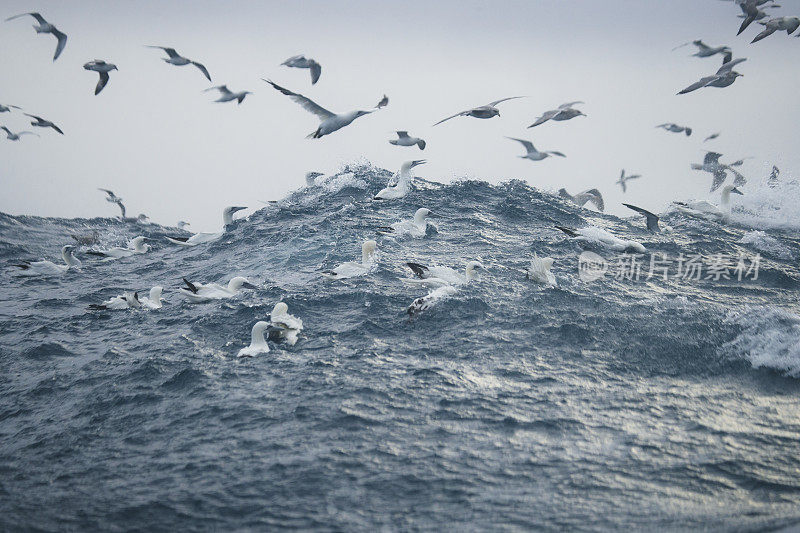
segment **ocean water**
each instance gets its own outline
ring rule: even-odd
[[[238,222],[217,243],[191,248],[173,246],[164,237],[178,230],[111,219],[61,219],[0,215],[0,530],[219,530],[296,528],[307,530],[757,530],[800,526],[800,217],[790,197],[796,182],[772,190],[759,183],[736,202],[730,226],[692,219],[673,212],[663,218],[672,233],[650,235],[640,218],[623,219],[582,209],[514,180],[496,186],[473,180],[444,185],[422,182],[402,201],[372,202],[390,173],[365,165],[349,167],[313,189],[302,189]],[[83,268],[52,277],[20,277],[13,264],[25,259],[59,259],[61,246],[96,228],[105,248],[144,234],[154,249],[148,254],[104,263],[79,252]],[[581,280],[577,259],[584,249],[553,226],[584,227],[590,223],[646,245],[639,277],[619,274],[626,256],[591,245],[586,248],[608,260],[607,274],[594,281]],[[467,260],[480,260],[486,268],[481,277],[413,319],[405,311],[426,290],[400,281],[412,275],[405,261],[462,268]],[[679,256],[759,258],[758,275],[692,279],[648,274],[650,252]],[[240,361],[235,354],[249,342],[251,326],[282,300],[306,325],[295,347],[273,344],[271,353]],[[182,279],[225,282],[239,274],[260,286],[227,301],[190,305],[176,291]],[[87,307],[130,289],[145,294],[152,285],[164,285],[167,304],[159,311],[91,311]],[[360,256],[360,243],[369,237],[378,240],[378,264],[368,276],[333,282],[319,272]],[[437,215],[425,238],[378,235],[373,228],[411,217],[423,205]],[[553,257],[557,288],[534,285],[522,273],[533,254]]]

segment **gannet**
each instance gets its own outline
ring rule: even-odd
[[[733,185],[727,185],[722,188],[720,205],[718,206],[706,201],[678,202],[673,202],[678,211],[688,215],[709,220],[725,221],[730,215],[731,208],[730,203],[730,193],[742,195],[743,193]]]
[[[331,279],[345,279],[366,274],[371,270],[375,263],[375,258],[377,243],[373,240],[366,240],[362,245],[362,259],[360,263],[354,262],[346,262],[339,265],[332,270],[324,271],[321,274]]]
[[[79,245],[83,245],[87,246],[96,244],[100,242],[99,234],[97,230],[93,230],[91,234],[71,234],[71,236]]]
[[[574,196],[569,194],[564,188],[559,189],[559,196],[576,204],[582,208],[588,202],[592,202],[600,212],[604,212],[604,201],[602,195],[599,190],[595,188],[583,191],[576,194]]]
[[[403,163],[398,174],[392,177],[386,187],[377,193],[374,198],[376,200],[397,199],[406,196],[410,190],[413,177],[410,171],[416,166],[426,163],[426,160],[414,160]]]
[[[692,132],[692,128],[678,125],[673,123],[662,123],[664,124],[657,125],[656,128],[661,128],[667,131],[675,133],[679,133],[683,132],[686,136],[690,136]]]
[[[426,146],[425,140],[415,137],[410,137],[407,131],[397,131],[398,139],[392,139],[388,142],[393,145],[406,146],[412,146],[417,145],[420,150],[424,150]]]
[[[387,106],[389,102],[389,98],[385,93],[382,98],[378,103],[376,106],[376,109],[380,109]]]
[[[280,64],[288,67],[301,68],[305,68],[309,69],[311,78],[312,85],[316,84],[321,74],[321,65],[313,59],[307,58],[303,55],[296,55],[288,59]]]
[[[564,103],[554,110],[549,110],[545,112],[532,123],[528,128],[532,128],[542,124],[550,120],[559,121],[564,121],[569,120],[578,116],[586,116],[583,112],[573,107],[578,104],[582,104],[585,102],[577,101]]]
[[[623,203],[622,205],[627,207],[646,217],[646,223],[648,230],[654,233],[658,233],[661,231],[659,225],[659,216],[656,215],[644,209],[627,203]]]
[[[95,310],[120,310],[138,308],[142,306],[137,292],[129,293],[131,292],[126,292],[122,295],[113,297],[99,304],[90,304],[88,309]]]
[[[46,128],[48,127],[53,129],[59,133],[63,135],[63,131],[57,126],[53,122],[49,121],[37,116],[26,113],[22,113],[25,115],[34,119],[31,123],[32,126],[42,127]]]
[[[22,269],[25,275],[45,275],[62,274],[66,272],[71,268],[79,268],[82,262],[74,256],[75,247],[71,245],[62,246],[62,258],[65,264],[59,265],[47,260],[32,262],[26,261],[13,265]]]
[[[620,185],[622,189],[623,193],[625,193],[627,188],[626,183],[630,180],[641,178],[641,175],[630,175],[626,176],[623,168],[619,178],[615,183]]]
[[[715,139],[719,137],[721,133],[717,132],[716,133],[712,133],[712,134],[705,138],[703,142],[707,142],[707,141]]]
[[[732,70],[731,64],[734,62],[732,61],[725,64],[719,69],[715,75],[705,77],[678,92],[677,94],[685,94],[696,90],[703,87],[715,87],[722,88],[727,87],[734,83],[736,78],[744,75]]]
[[[65,47],[67,39],[67,35],[61,32],[53,25],[49,23],[37,12],[30,12],[17,15],[8,18],[7,21],[29,15],[36,19],[39,24],[33,26],[37,34],[45,33],[49,33],[56,37],[58,42],[53,59],[54,62],[61,54]]]
[[[12,105],[6,105],[0,104],[0,113],[9,112],[11,108],[18,109],[16,110],[21,110],[22,108],[18,106]]]
[[[444,299],[457,293],[457,289],[450,285],[443,285],[430,291],[427,295],[418,298],[414,300],[407,310],[409,317],[412,318],[429,309]]]
[[[179,289],[180,294],[186,297],[190,302],[197,303],[207,302],[213,300],[224,299],[232,297],[238,294],[241,288],[252,289],[257,289],[257,287],[251,283],[245,277],[237,276],[231,279],[226,286],[220,285],[216,283],[203,284],[190,282],[186,278],[182,278],[186,286]]]
[[[518,138],[506,137],[508,139],[521,143],[525,148],[527,152],[526,154],[518,157],[531,160],[532,161],[540,161],[552,155],[562,157],[566,157],[564,154],[558,151],[539,151],[533,146],[532,142]]]
[[[647,249],[640,243],[635,241],[622,239],[615,236],[606,230],[595,226],[590,226],[578,229],[572,229],[560,226],[554,226],[569,236],[572,240],[589,244],[598,244],[614,251],[623,252],[628,252],[645,253]]]
[[[430,210],[426,208],[419,208],[415,213],[414,218],[410,220],[405,220],[393,223],[389,226],[382,226],[378,228],[378,233],[391,233],[397,235],[410,235],[417,238],[424,237],[426,234],[428,221],[427,218],[430,214]]]
[[[436,288],[447,285],[454,286],[462,285],[478,278],[480,272],[485,269],[482,262],[473,260],[467,262],[464,274],[461,274],[452,268],[443,266],[427,266],[412,262],[405,263],[415,274],[416,278],[404,278],[403,281],[413,285],[420,285],[432,288]]]
[[[317,178],[324,175],[323,173],[311,171],[306,173],[305,178],[307,187],[315,187]]]
[[[274,307],[270,315],[270,324],[272,327],[269,333],[269,338],[274,341],[285,340],[288,345],[294,346],[297,341],[299,332],[303,329],[303,324],[302,320],[288,313],[288,307],[286,303],[282,302],[278,302]]]
[[[237,100],[240,105],[248,94],[253,94],[252,92],[248,91],[233,92],[228,89],[226,85],[221,85],[219,86],[215,86],[204,90],[203,92],[207,92],[213,90],[219,91],[220,97],[214,102],[221,103]]]
[[[557,282],[555,277],[551,270],[554,260],[550,257],[539,258],[535,253],[534,256],[531,260],[530,265],[526,273],[526,279],[542,284],[557,287]]]
[[[90,250],[86,251],[86,254],[103,257],[107,260],[113,260],[140,254],[144,254],[150,250],[150,246],[144,243],[147,237],[139,236],[132,239],[128,244],[126,248],[120,247],[114,247],[108,250]]]
[[[278,85],[271,81],[261,78],[264,81],[283,94],[288,96],[307,111],[316,115],[320,120],[320,124],[316,131],[308,135],[307,138],[320,138],[325,135],[332,133],[348,125],[361,116],[374,112],[375,108],[367,111],[359,110],[338,114],[331,112],[315,103],[310,99],[300,94],[293,92]]]
[[[163,287],[159,286],[153,286],[149,292],[149,297],[144,297],[140,298],[140,302],[143,307],[149,310],[154,310],[163,308],[163,301],[162,297]]]
[[[240,358],[247,357],[253,357],[256,355],[263,353],[268,353],[270,350],[268,345],[264,337],[264,332],[270,328],[270,323],[263,321],[259,321],[252,327],[251,340],[250,345],[241,349],[236,356]]]
[[[8,128],[4,126],[0,126],[0,129],[4,130],[7,135],[7,139],[13,141],[19,141],[21,136],[28,134],[34,135],[38,137],[39,135],[33,132],[29,131],[22,131],[15,133],[11,132]]]
[[[194,246],[219,240],[224,234],[229,225],[233,224],[233,214],[241,210],[247,209],[246,207],[234,206],[228,206],[223,211],[223,222],[224,226],[222,231],[218,232],[203,232],[197,233],[189,237],[184,237],[178,236],[172,237],[166,236],[167,240],[175,244],[186,246]]]
[[[118,70],[117,66],[113,64],[105,62],[105,61],[97,59],[86,63],[83,67],[85,70],[94,71],[99,74],[99,78],[94,94],[98,95],[103,89],[109,81],[109,72],[113,70]]]
[[[456,117],[461,116],[469,116],[481,119],[489,119],[500,115],[500,113],[496,106],[505,101],[513,99],[524,98],[524,96],[517,96],[500,99],[492,102],[488,104],[470,109],[460,112],[441,120],[433,125],[435,126]]]
[[[166,47],[147,45],[147,47],[161,49],[170,57],[161,59],[168,64],[178,66],[193,65],[198,68],[209,81],[212,81],[209,73],[205,66],[200,63],[191,60],[178,54],[175,49]]]
[[[791,35],[800,25],[800,17],[794,16],[786,16],[773,18],[766,22],[758,22],[766,27],[765,29],[756,36],[751,42],[752,44],[761,40],[777,31],[786,31],[787,35]]]

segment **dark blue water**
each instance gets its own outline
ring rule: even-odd
[[[752,530],[800,525],[800,309],[798,305],[800,233],[791,223],[758,225],[759,210],[738,212],[751,223],[724,226],[669,214],[664,219],[674,233],[652,236],[639,219],[621,219],[583,210],[515,181],[498,185],[467,181],[444,186],[424,183],[402,200],[379,204],[370,200],[387,180],[387,172],[359,166],[322,189],[300,191],[236,223],[219,243],[186,249],[164,240],[178,230],[106,219],[75,220],[0,216],[0,523],[0,529],[145,530],[317,529],[322,530],[620,530]],[[553,225],[577,227],[595,224],[665,254],[762,255],[758,280],[614,279],[585,282],[578,277],[579,245],[566,239]],[[84,265],[61,276],[20,278],[12,263],[25,259],[57,259],[70,234],[99,230],[104,246],[121,245],[138,234],[148,236],[152,252],[106,264],[79,253]],[[482,278],[410,321],[405,309],[427,291],[400,282],[411,274],[404,261],[461,267],[474,258],[488,267]],[[294,347],[273,345],[271,353],[240,361],[235,354],[249,342],[250,328],[282,299],[307,327]],[[242,274],[261,287],[224,302],[192,305],[175,292],[182,278],[222,282]],[[86,307],[127,290],[143,292],[162,284],[168,301],[160,311],[90,311]],[[318,272],[359,256],[364,238],[377,238],[379,266],[368,276],[335,282],[322,278]],[[427,238],[379,237],[373,228],[408,217],[422,205],[439,215]],[[533,253],[554,258],[557,289],[533,285],[521,273]],[[614,262],[617,253],[589,248]]]

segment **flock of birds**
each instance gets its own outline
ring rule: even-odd
[[[743,164],[744,158],[725,164],[718,152],[707,152],[703,164],[693,164],[690,168],[712,174],[711,193],[722,187],[720,205],[705,202],[673,202],[675,210],[687,215],[724,222],[730,214],[730,194],[743,194],[739,188],[748,181],[736,168]],[[403,279],[408,285],[430,289],[426,295],[415,299],[406,311],[413,317],[428,309],[437,302],[456,293],[460,287],[480,277],[485,268],[480,261],[470,260],[462,273],[446,266],[406,263],[414,276]],[[150,249],[144,236],[135,237],[126,246],[98,250],[99,234],[95,231],[84,235],[72,235],[77,244],[62,247],[63,265],[47,261],[26,261],[15,264],[24,275],[60,275],[82,264],[75,254],[79,246],[91,247],[84,252],[105,262],[146,254]],[[257,322],[252,328],[251,344],[239,351],[238,356],[249,357],[270,351],[267,340],[294,345],[303,326],[302,320],[291,315],[285,302],[277,302],[267,320]],[[356,119],[381,109],[390,103],[386,95],[371,109],[334,113],[305,96],[262,78],[264,82],[319,118],[319,127],[307,136],[316,139],[333,133],[353,123]],[[677,93],[682,95],[706,87],[728,88],[742,74],[733,70],[747,58],[734,58],[729,46],[710,46],[699,39],[676,48],[692,44],[698,49],[694,56],[705,58],[721,55],[723,62],[714,74],[704,77]],[[786,31],[790,36],[800,25],[800,18],[786,16],[770,18],[764,9],[780,7],[771,0],[733,0],[742,11],[741,33],[755,21],[765,27],[751,42],[757,42],[778,31]],[[242,289],[258,289],[248,279],[236,275],[225,285],[193,281],[183,278],[184,286],[176,290],[189,302],[199,304],[236,296]],[[593,226],[578,229],[555,226],[570,239],[620,252],[646,253],[642,243],[617,237],[604,229]],[[130,291],[89,307],[93,310],[160,309],[163,304],[163,287],[155,286],[146,297]],[[376,265],[377,241],[369,239],[362,243],[362,260],[343,263],[320,274],[334,281],[369,274]],[[413,169],[427,160],[406,161],[373,200],[381,201],[403,198],[412,190]],[[411,219],[376,228],[378,234],[422,238],[428,235],[430,210],[420,207]],[[166,237],[174,245],[190,247],[219,241],[234,221],[234,214],[246,207],[230,206],[223,210],[223,227],[220,231]],[[527,128],[535,128],[550,121],[561,122],[587,115],[577,107],[584,102],[573,101],[544,112]],[[435,126],[459,117],[490,119],[500,116],[499,103],[526,97],[514,95],[456,113],[436,122]],[[552,270],[553,258],[534,256],[525,274],[527,279],[547,286],[557,286]],[[38,13],[30,12],[12,16],[7,21],[29,16],[38,21],[34,28],[38,34],[50,34],[57,39],[54,61],[63,53],[68,37]],[[174,47],[148,46],[165,52],[164,62],[174,66],[193,65],[210,83],[213,78],[204,64],[180,55]],[[591,202],[600,212],[604,210],[603,196],[597,188],[571,194],[562,188],[559,197],[582,207]],[[321,78],[322,66],[313,59],[298,54],[282,62],[282,67],[309,69],[312,86]],[[97,59],[84,64],[84,69],[99,73],[94,95],[103,91],[117,65]],[[524,159],[539,161],[552,156],[566,157],[561,151],[537,149],[530,140],[508,136],[525,149]],[[643,216],[648,230],[655,233],[672,230],[659,225],[659,216],[638,206],[624,203],[626,207]],[[216,85],[205,90],[219,92],[218,102],[243,102],[250,91],[232,91],[225,85]],[[388,141],[392,145],[425,149],[427,141],[398,129],[396,138]],[[140,223],[148,222],[144,214],[128,219],[122,199],[109,189],[99,189],[106,193],[106,200],[119,206],[122,220]],[[49,128],[63,135],[62,129],[53,122],[32,114],[24,113],[35,127]],[[670,132],[692,136],[693,128],[672,123],[655,126]],[[623,169],[616,183],[626,193],[628,181],[640,179],[642,175],[628,174]],[[325,175],[311,171],[306,177],[307,186],[314,187],[324,183]],[[29,131],[13,132],[1,125],[10,141],[19,141],[21,136],[36,133]],[[0,113],[22,110],[18,106],[0,104]],[[774,166],[769,184],[777,183],[779,170]],[[703,142],[717,138],[720,133],[711,133]],[[723,186],[730,173],[734,182]],[[177,228],[183,229],[189,224],[181,221]]]

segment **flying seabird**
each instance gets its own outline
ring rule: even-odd
[[[751,42],[751,44],[759,41],[763,39],[777,31],[786,31],[787,35],[791,35],[800,25],[800,17],[794,16],[786,16],[773,18],[766,22],[758,22],[766,27],[765,29],[756,36]]]
[[[747,181],[742,174],[731,167],[742,165],[743,160],[739,160],[729,164],[725,164],[719,161],[722,154],[715,152],[707,152],[705,156],[702,164],[692,164],[691,167],[694,170],[699,170],[713,174],[713,179],[710,192],[712,192],[719,188],[725,181],[727,177],[727,172],[731,172],[734,176],[734,185],[739,186],[744,185]]]
[[[731,208],[730,203],[730,193],[744,195],[739,189],[732,185],[727,185],[722,188],[721,197],[721,202],[718,206],[706,201],[678,202],[672,202],[679,211],[690,216],[711,220],[723,221],[727,219],[730,215]]]
[[[642,175],[632,175],[626,176],[623,168],[619,178],[615,183],[621,185],[622,190],[625,194],[627,186],[626,185],[627,181],[640,178]]]
[[[425,140],[415,137],[410,137],[407,131],[396,131],[397,136],[398,134],[398,139],[392,139],[388,142],[393,145],[406,146],[412,146],[417,145],[420,150],[424,150],[426,146]]]
[[[411,188],[411,182],[413,178],[411,174],[411,169],[418,165],[425,164],[427,160],[414,160],[403,163],[398,174],[393,175],[386,187],[377,193],[374,198],[376,200],[381,200],[402,198],[407,195]]]
[[[331,279],[344,279],[362,275],[368,273],[375,263],[375,256],[377,244],[374,240],[366,240],[362,245],[362,259],[360,263],[354,262],[345,262],[330,270],[321,272],[323,275]]]
[[[45,275],[62,274],[66,272],[71,268],[79,268],[82,262],[74,256],[75,247],[71,245],[62,246],[62,258],[65,264],[59,265],[47,260],[31,262],[32,261],[24,261],[13,266],[23,269],[25,275]]]
[[[376,106],[376,109],[380,109],[387,106],[389,102],[389,98],[385,93],[382,98],[378,103]]]
[[[697,52],[692,56],[701,58],[710,57],[717,54],[724,55],[724,61],[730,61],[732,54],[731,48],[727,46],[712,47],[704,43],[699,39],[688,43],[688,42],[673,48],[673,51],[686,45],[691,44],[698,48]]]
[[[597,244],[612,250],[620,252],[626,252],[630,251],[638,253],[646,253],[646,249],[641,243],[631,240],[622,239],[615,236],[606,230],[595,226],[590,226],[578,229],[572,229],[560,226],[554,226],[563,232],[576,242],[581,242],[589,244]]]
[[[285,340],[289,346],[294,346],[298,339],[298,334],[303,328],[303,324],[302,320],[288,313],[288,307],[286,303],[282,302],[278,302],[274,307],[270,315],[270,324],[272,327],[269,332],[269,339],[275,341]]]
[[[67,39],[67,35],[61,32],[53,25],[49,23],[37,12],[30,12],[17,15],[8,18],[7,21],[29,15],[36,19],[39,24],[33,26],[37,34],[45,33],[49,33],[56,37],[58,42],[53,59],[54,62],[61,54],[65,47]]]
[[[716,133],[712,133],[712,134],[705,138],[703,142],[707,142],[707,141],[715,139],[719,137],[721,133],[717,132]]]
[[[117,204],[121,211],[121,217],[125,220],[126,213],[126,209],[123,203],[121,198],[117,196],[110,190],[102,188],[97,189],[106,193],[106,201]]]
[[[237,206],[228,206],[223,211],[223,230],[219,232],[202,232],[194,234],[190,237],[174,236],[175,237],[166,236],[167,240],[175,244],[186,246],[194,246],[211,242],[218,240],[223,236],[229,225],[233,224],[233,215],[237,212],[248,208]]]
[[[147,253],[150,249],[149,245],[144,243],[147,237],[139,236],[130,240],[126,248],[120,247],[116,247],[106,250],[89,250],[85,252],[86,254],[105,258],[107,260],[113,260],[128,257],[135,255]]]
[[[500,116],[500,113],[496,106],[505,101],[513,99],[524,98],[524,96],[516,96],[501,99],[491,102],[488,104],[470,109],[460,112],[441,120],[433,125],[435,126],[456,117],[461,116],[470,116],[481,119],[489,119],[495,116]]]
[[[316,115],[320,120],[320,124],[316,131],[308,135],[307,138],[320,138],[325,135],[332,133],[348,125],[361,116],[374,112],[374,109],[367,111],[359,110],[338,114],[333,113],[315,103],[310,99],[300,94],[293,92],[278,85],[271,81],[261,78],[267,83],[280,92],[288,96],[307,111]]]
[[[569,120],[578,116],[586,116],[583,112],[573,107],[578,104],[582,104],[585,102],[577,101],[564,103],[554,110],[549,110],[545,112],[532,123],[528,128],[532,128],[542,124],[550,120],[559,121],[564,121]]]
[[[252,92],[248,91],[233,92],[228,89],[226,85],[221,85],[219,86],[215,86],[204,90],[203,92],[207,92],[213,90],[219,91],[220,96],[215,102],[221,103],[237,100],[240,105],[248,94],[253,94]]]
[[[0,104],[0,113],[9,112],[11,108],[18,109],[16,110],[21,110],[22,108],[18,106],[12,105],[6,105]]]
[[[15,133],[11,132],[8,128],[4,126],[0,126],[0,129],[2,129],[6,132],[8,140],[15,141],[19,141],[21,136],[27,134],[34,135],[38,137],[39,135],[33,132],[29,131],[22,131]]]
[[[659,221],[659,217],[656,215],[644,209],[627,203],[623,203],[623,205],[631,209],[644,216],[645,216],[648,230],[654,233],[660,233]]]
[[[692,128],[678,125],[674,123],[662,123],[664,124],[657,125],[656,128],[661,128],[667,131],[675,133],[679,133],[683,132],[686,136],[690,136],[692,132]]]
[[[768,16],[766,12],[759,7],[771,0],[737,0],[736,2],[739,6],[742,12],[740,16],[744,19],[737,33],[739,35],[753,22],[767,17]],[[780,6],[775,5],[771,5],[772,8]]]
[[[583,207],[588,202],[592,202],[600,212],[604,212],[604,201],[602,195],[598,189],[594,188],[580,192],[575,195],[571,195],[563,188],[559,189],[559,196],[578,205],[578,206]]]
[[[449,267],[443,266],[427,266],[413,262],[407,262],[406,265],[411,269],[416,278],[404,278],[403,281],[415,285],[420,285],[432,288],[436,288],[447,285],[454,286],[462,285],[478,278],[481,271],[486,269],[480,261],[472,260],[467,262],[464,273],[464,275]]]
[[[96,95],[100,93],[109,81],[109,72],[113,70],[118,70],[117,66],[113,64],[105,62],[106,61],[96,59],[85,64],[83,68],[90,71],[96,71],[99,75],[99,80],[96,86],[94,95]]]
[[[268,353],[270,350],[268,345],[264,337],[264,333],[270,328],[270,323],[263,321],[259,321],[252,327],[251,340],[250,345],[241,349],[236,356],[240,358],[247,357],[253,357],[256,355],[263,353]]]
[[[727,87],[734,83],[736,78],[743,75],[733,70],[733,66],[745,60],[745,58],[739,58],[739,59],[727,62],[720,67],[715,75],[703,77],[699,81],[694,83],[677,93],[678,94],[685,94],[696,90],[703,87],[715,87],[722,88]]]
[[[564,154],[558,151],[539,151],[533,146],[532,142],[518,138],[506,137],[508,139],[516,141],[522,144],[525,148],[527,152],[526,154],[518,157],[531,160],[532,161],[539,161],[551,156],[567,157]]]
[[[379,233],[385,234],[389,233],[397,235],[403,235],[407,234],[417,238],[425,236],[428,222],[427,217],[431,214],[429,209],[425,208],[419,208],[415,213],[414,218],[410,220],[405,220],[393,223],[389,226],[382,226],[377,229]]]
[[[311,79],[312,85],[316,84],[321,74],[321,65],[313,59],[306,58],[304,55],[296,55],[288,59],[280,64],[288,67],[301,68],[306,68],[310,70]]]
[[[34,119],[31,123],[32,126],[42,127],[46,128],[48,127],[53,129],[59,133],[63,135],[63,131],[57,126],[53,122],[49,121],[37,116],[26,113],[22,113],[25,115]]]
[[[190,64],[198,68],[209,81],[212,81],[209,73],[205,66],[200,63],[191,60],[178,54],[175,49],[166,47],[147,45],[147,47],[161,49],[170,57],[161,59],[167,63],[177,66],[184,66]]]
[[[180,294],[186,297],[190,302],[197,303],[201,303],[214,300],[230,298],[238,294],[241,288],[252,289],[257,289],[257,287],[249,282],[247,278],[240,276],[236,276],[231,279],[226,286],[215,283],[204,284],[191,282],[184,277],[183,281],[186,286],[179,289]]]
[[[526,273],[526,279],[533,281],[537,283],[554,287],[558,285],[555,277],[551,270],[554,260],[550,257],[539,258],[537,254],[534,254],[534,256],[531,260],[529,267]]]

